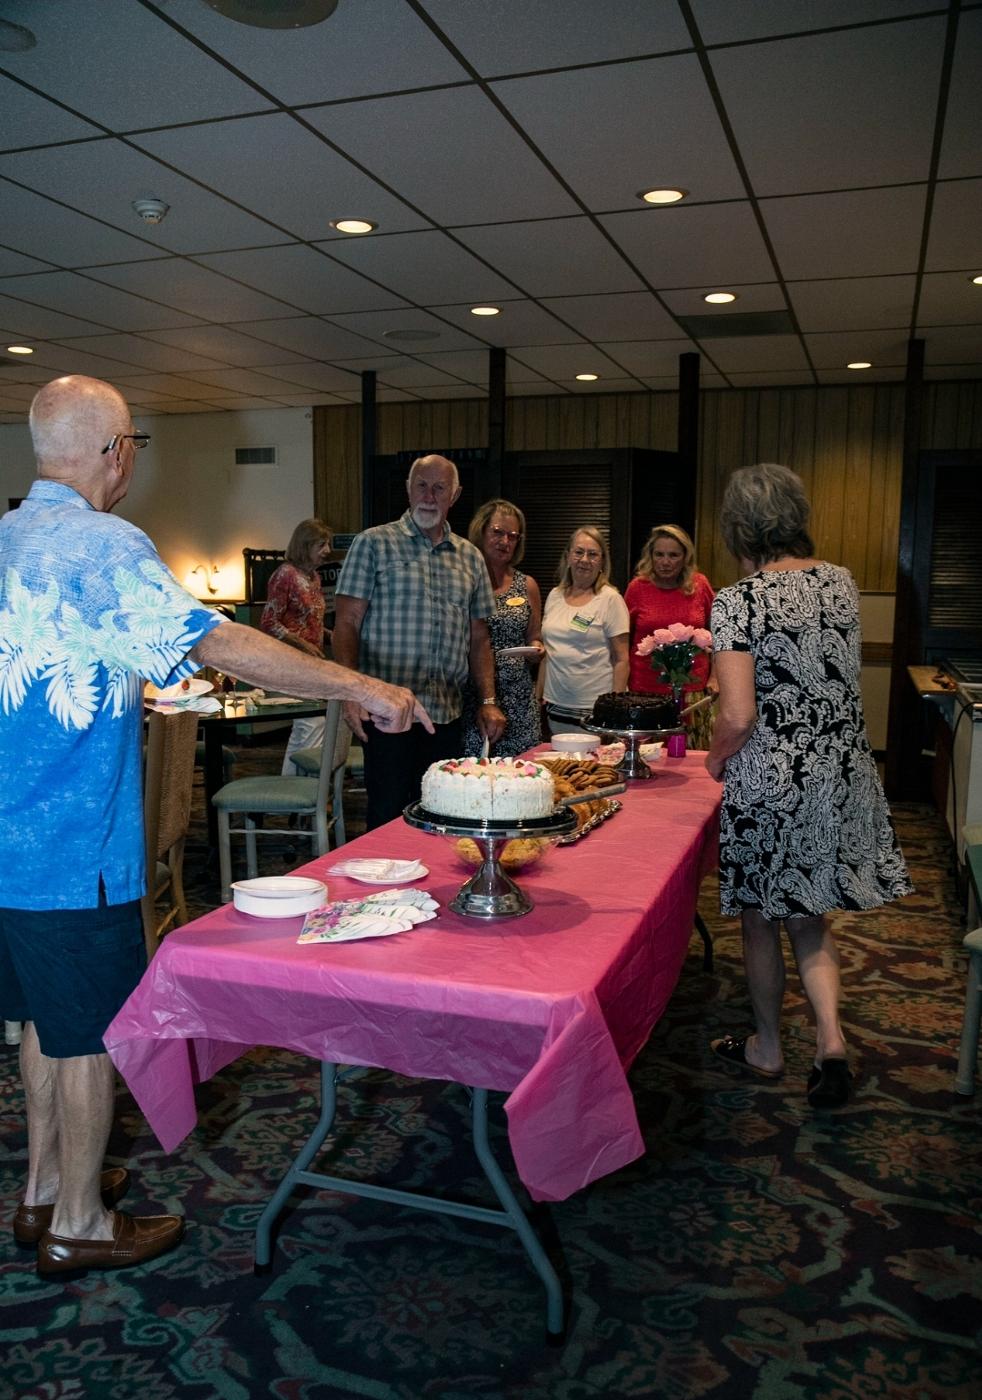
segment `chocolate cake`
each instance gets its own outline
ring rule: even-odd
[[[595,702],[590,722],[598,728],[607,728],[613,731],[627,730],[652,731],[675,728],[678,724],[678,708],[674,701],[668,697],[645,693],[628,691],[607,693],[599,696]]]

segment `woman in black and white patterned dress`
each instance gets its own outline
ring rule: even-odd
[[[493,756],[515,756],[538,744],[541,736],[539,706],[534,687],[534,671],[545,652],[541,642],[541,595],[536,581],[516,568],[524,552],[525,518],[519,507],[499,498],[482,504],[469,525],[468,538],[481,550],[488,568],[495,596],[495,612],[488,622],[495,667],[496,702],[507,718],[506,731],[490,750]],[[464,754],[479,755],[483,740],[476,723],[477,697],[470,683],[465,690],[463,718]],[[515,648],[530,651],[532,655],[514,655]]]
[[[857,588],[848,570],[816,559],[807,529],[809,506],[799,479],[788,467],[767,464],[740,469],[729,479],[719,520],[725,542],[748,576],[719,592],[712,609],[712,630],[721,704],[706,769],[724,784],[721,824],[720,883],[722,913],[742,917],[745,965],[756,1024],[755,1032],[712,1042],[715,1054],[769,1079],[784,1072],[779,1024],[785,982],[779,925],[787,928],[804,988],[816,1019],[817,1047],[807,1095],[814,1107],[838,1107],[848,1099],[852,1079],[839,1018],[839,959],[823,914],[833,909],[868,910],[905,895],[912,889],[867,738],[859,688],[860,644]]]

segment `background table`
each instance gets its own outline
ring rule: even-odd
[[[449,843],[394,821],[343,847],[343,856],[420,857],[431,872],[421,883],[442,905],[439,919],[396,937],[332,945],[297,945],[300,920],[257,920],[226,906],[168,935],[140,984],[107,1031],[106,1046],[163,1146],[172,1150],[195,1125],[194,1086],[256,1044],[280,1046],[326,1061],[365,1065],[508,1092],[509,1137],[519,1174],[535,1198],[558,1200],[640,1155],[644,1147],[625,1073],[674,990],[691,934],[699,881],[715,863],[720,787],[705,774],[702,754],[659,764],[656,779],[626,792],[622,811],[579,843],[555,849],[519,878],[536,903],[533,912],[517,920],[485,923],[449,914],[445,908],[467,873]],[[330,897],[352,897],[369,889],[353,881],[329,876]],[[318,877],[340,857],[334,852],[302,868]]]

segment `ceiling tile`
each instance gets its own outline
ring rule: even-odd
[[[929,172],[946,27],[944,15],[913,22],[826,33],[764,45],[741,46],[713,52],[711,61],[755,194],[768,195],[925,180]],[[767,68],[767,98],[761,101],[761,72]],[[863,119],[873,112],[876,120]]]
[[[329,220],[356,216],[375,221],[389,231],[422,227],[427,222],[362,171],[288,114],[278,113],[248,119],[149,133],[132,139],[143,148],[192,175],[197,180],[260,215],[295,238],[312,239],[329,236]],[[270,237],[254,237],[247,241],[256,244],[273,242]],[[234,246],[229,239],[212,244],[214,248]]]
[[[761,209],[783,276],[789,279],[862,276],[915,271],[918,261],[926,186],[919,185],[899,188],[862,190],[762,200]]]
[[[452,400],[481,399],[487,397],[487,389],[471,384],[431,386],[424,385],[416,386],[413,391],[415,395],[422,399],[433,400]]]
[[[637,392],[639,387],[639,381],[633,378],[602,377],[596,381],[585,382],[557,377],[555,382],[562,388],[572,394],[603,394]]]
[[[970,326],[933,327],[922,332],[925,342],[925,363],[929,365],[978,363],[982,356],[982,323]]]
[[[725,373],[732,371],[771,370],[808,370],[808,362],[798,337],[791,335],[767,335],[752,337],[716,338],[706,341],[704,347],[719,369]]]
[[[62,337],[96,332],[98,327],[89,322],[55,311],[46,309],[12,296],[0,295],[0,318],[14,336],[24,338],[33,342],[36,338]]]
[[[120,360],[129,364],[162,371],[195,371],[222,367],[218,363],[180,348],[168,346],[132,335],[111,334],[67,338],[61,336],[62,348],[71,352],[81,352]]]
[[[918,323],[921,328],[946,324],[974,324],[982,320],[982,286],[972,282],[970,273],[963,272],[947,273],[928,273],[923,277],[918,312]],[[982,249],[980,253],[977,275],[982,275]]]
[[[697,347],[688,339],[677,340],[673,339],[624,342],[604,342],[600,348],[608,353],[612,360],[634,375],[648,377],[673,376],[677,386],[679,369],[679,354],[696,352]]]
[[[397,277],[400,292],[411,301],[422,304],[444,299],[486,301],[515,295],[517,289],[440,230],[400,234],[385,238],[361,237],[325,245],[333,256],[357,271],[383,283]],[[333,308],[337,310],[371,309],[368,303],[359,307]],[[390,297],[388,305],[397,305],[397,298]]]
[[[199,381],[202,385],[209,385],[239,394],[254,395],[275,396],[286,388],[285,381],[252,370],[239,368],[224,370],[205,370],[200,372]],[[303,386],[296,384],[298,389]]]
[[[281,364],[292,356],[284,353],[282,349],[226,327],[211,325],[201,325],[182,329],[155,331],[148,334],[149,339],[192,352],[216,362],[222,362],[233,367],[252,367],[270,364]]]
[[[340,357],[349,357],[361,354],[382,353],[371,341],[322,319],[311,317],[302,317],[238,323],[234,329],[278,348],[292,351],[318,359],[336,360]]]
[[[738,371],[727,371],[727,376],[734,387],[754,387],[808,385],[814,384],[815,379],[811,371],[807,368],[800,370]]]
[[[155,401],[174,398],[191,399],[207,399],[215,397],[215,389],[213,384],[199,383],[185,376],[161,374],[124,374],[115,376],[114,383],[129,397],[133,394],[138,394],[142,397],[153,395]]]
[[[569,328],[533,302],[525,300],[497,300],[494,304],[499,306],[501,314],[495,317],[476,317],[471,314],[470,305],[437,305],[430,308],[434,314],[455,324],[491,345],[505,347],[520,344],[566,343],[575,338]]]
[[[814,0],[753,0],[753,4],[720,4],[718,0],[690,0],[702,38],[708,44],[713,44],[759,38],[777,34],[788,34],[822,27],[829,22],[827,14],[817,7]],[[846,26],[902,17],[925,10],[924,0],[834,0],[834,24]]]
[[[4,53],[4,68],[82,114],[117,131],[171,121],[176,111],[189,121],[257,109],[267,105],[256,92],[141,5],[125,0],[99,0],[98,4],[50,4],[30,6],[30,26],[39,43],[27,53]],[[145,55],[153,52],[152,70],[145,69]]]
[[[487,386],[489,378],[489,359],[487,350],[439,353],[421,352],[415,357],[482,388]],[[538,381],[542,377],[529,367],[519,364],[510,357],[506,357],[505,366],[506,379],[508,383]]]
[[[106,286],[102,282],[71,272],[54,271],[37,275],[0,279],[0,291],[43,306],[63,309],[78,317],[116,330],[136,331],[198,324],[198,318]],[[139,275],[135,280],[135,285],[142,285]]]
[[[325,23],[294,29],[267,29],[229,22],[194,0],[170,0],[167,12],[207,44],[223,53],[236,67],[288,104],[323,102],[326,92],[336,99],[460,80],[467,75],[443,44],[402,0],[357,0],[357,4],[343,3]]]
[[[821,331],[910,327],[916,279],[911,275],[800,282],[788,283],[788,292],[802,331]]]
[[[0,248],[0,277],[4,277],[37,272],[43,272],[53,270],[53,265],[5,248]]]
[[[0,174],[128,232],[143,241],[134,251],[126,251],[121,234],[115,239],[106,238],[92,250],[91,244],[73,251],[65,264],[76,267],[171,253],[207,252],[214,250],[274,243],[287,238],[269,223],[242,210],[120,140],[92,141],[0,156]],[[155,226],[145,223],[130,206],[135,199],[153,196],[171,206],[164,220]],[[5,242],[15,242],[6,232]]]
[[[293,385],[312,391],[327,392],[358,387],[358,381],[352,373],[331,365],[310,363],[290,364],[269,365],[264,372],[270,377],[289,382]]]
[[[33,147],[55,142],[77,140],[100,135],[100,129],[68,112],[8,78],[0,76],[0,109],[3,113],[3,125],[0,131],[0,150],[10,150],[28,146]]]
[[[639,191],[660,185],[688,189],[700,200],[742,198],[746,192],[696,56],[690,53],[640,62],[541,75],[495,83],[492,88],[548,160],[591,210],[633,208]]]
[[[42,250],[47,262],[69,267],[143,258],[152,259],[160,256],[160,251],[139,238],[118,230],[108,223],[88,217],[0,177],[0,203],[3,215],[2,236],[6,247],[31,255]],[[138,229],[146,228],[132,216]],[[0,163],[13,157],[0,157]]]
[[[331,323],[360,335],[382,341],[383,353],[394,350],[398,353],[406,351],[410,344],[394,341],[389,344],[382,339],[383,333],[389,330],[432,330],[438,335],[434,341],[412,343],[412,350],[424,347],[429,350],[475,348],[477,343],[472,336],[450,326],[424,311],[412,309],[381,312],[369,312],[331,317]]]
[[[980,110],[979,87],[982,70],[982,10],[967,11],[963,9],[958,20],[958,36],[946,109],[944,134],[940,156],[939,177],[945,179],[982,175],[982,153],[980,149]]]
[[[484,223],[495,219],[547,217],[575,212],[574,202],[487,96],[475,86],[400,95],[306,111],[304,115],[347,153],[366,166],[430,218],[442,224]],[[439,140],[423,140],[423,132],[439,132]]]
[[[183,258],[167,258],[148,264],[121,264],[92,270],[89,275],[99,281],[125,289],[140,289],[143,293],[168,306],[190,312],[192,308],[199,317],[224,322],[270,317],[280,313],[287,317],[293,309],[284,302],[259,293]]]
[[[680,336],[679,326],[649,292],[638,292],[601,296],[587,296],[547,299],[542,304],[589,340],[633,339]]]
[[[196,260],[216,271],[315,314],[326,314],[392,307],[404,307],[407,303],[403,298],[343,265],[348,259],[337,260],[336,244],[324,245],[330,256],[305,245],[297,244],[202,256]],[[381,270],[391,276],[391,264],[385,261]]]
[[[623,378],[623,370],[613,359],[594,347],[577,345],[554,345],[517,347],[513,353],[517,360],[551,379],[574,380],[578,373],[595,373],[609,379]]]
[[[906,365],[908,338],[905,331],[887,330],[861,330],[848,333],[807,334],[804,338],[816,370],[824,369],[837,370],[842,378],[849,376],[845,366],[852,361],[870,361],[873,368],[866,373],[874,377],[881,369]]]
[[[842,368],[816,371],[816,379],[820,385],[842,385],[849,388],[859,384],[870,385],[879,382],[897,382],[905,379],[905,368],[898,366],[880,366],[868,371],[851,373]]]
[[[301,392],[287,392],[276,395],[276,402],[288,407],[331,406],[343,404],[347,402],[338,395],[312,390]]]
[[[700,287],[664,291],[659,294],[671,311],[681,316],[755,313],[786,310],[786,300],[779,284],[772,282],[748,284],[724,283],[718,281],[712,284],[703,283]],[[714,291],[729,291],[737,294],[737,302],[723,305],[706,303],[704,299],[706,293]]]
[[[517,286],[523,293],[546,297],[641,290],[641,283],[625,261],[586,217],[535,222],[518,222],[454,230],[458,237]]]
[[[683,205],[661,208],[648,208],[602,216],[599,221],[656,290],[701,285],[719,285],[731,281],[773,281],[774,270],[749,203],[742,202],[707,205]]]
[[[982,179],[941,182],[937,187],[932,211],[930,235],[925,266],[927,270],[938,271],[962,269],[977,272],[982,252],[982,239],[980,235],[982,203]]]
[[[447,387],[459,385],[457,378],[424,362],[406,357],[395,363],[388,363],[379,367],[378,373],[379,381],[390,386],[415,389],[422,386],[433,387]]]

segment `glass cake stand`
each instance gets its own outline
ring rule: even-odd
[[[686,733],[683,725],[660,729],[615,729],[605,726],[597,726],[587,721],[581,725],[585,731],[604,737],[614,737],[625,744],[625,753],[616,768],[625,780],[649,780],[654,776],[649,766],[640,753],[640,748],[643,743],[662,741],[672,736]]]
[[[474,918],[493,919],[517,917],[531,911],[533,902],[501,868],[499,858],[500,847],[506,840],[523,837],[560,837],[573,831],[577,825],[576,814],[565,808],[558,808],[549,816],[500,824],[432,813],[417,801],[404,809],[403,816],[409,825],[429,833],[449,837],[471,837],[482,852],[483,860],[476,873],[463,884],[448,907],[456,913]]]

